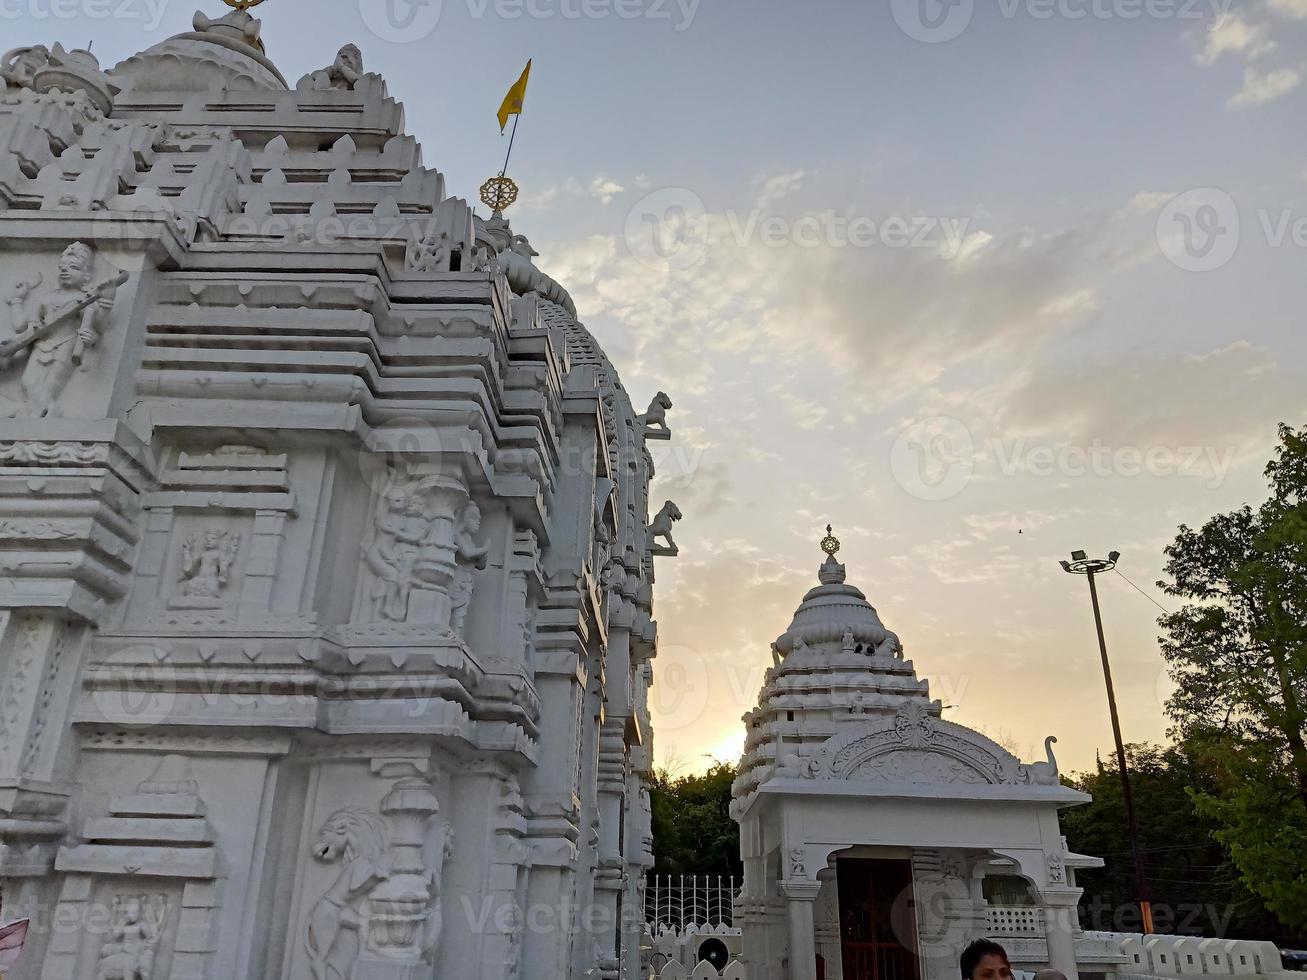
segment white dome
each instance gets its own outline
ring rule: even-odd
[[[123,61],[109,72],[116,84],[126,91],[147,92],[163,91],[286,90],[288,86],[284,78],[264,52],[260,36],[261,23],[244,11],[236,10],[223,17],[210,19],[197,11],[194,20],[194,30],[171,37]]]
[[[893,634],[886,630],[874,608],[870,605],[862,591],[846,583],[845,567],[830,556],[819,571],[819,585],[808,592],[797,610],[788,630],[777,639],[776,647],[783,654],[789,654],[799,642],[809,646],[832,643],[843,645],[847,634],[851,634],[855,644],[875,649]]]

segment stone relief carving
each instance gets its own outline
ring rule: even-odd
[[[426,526],[413,512],[411,497],[411,481],[402,475],[392,471],[387,485],[379,496],[376,508],[372,541],[365,549],[365,562],[375,575],[370,599],[374,618],[402,622],[407,619],[414,563],[418,549],[427,532]]]
[[[340,874],[311,910],[305,936],[305,943],[314,980],[345,980],[352,976],[362,946],[363,902],[374,888],[389,877],[390,869],[386,862],[388,847],[384,822],[380,816],[360,808],[346,808],[333,813],[323,825],[312,849],[313,856],[322,863],[341,863]]]
[[[982,784],[987,782],[981,774],[957,760],[937,753],[917,751],[898,751],[871,759],[854,769],[850,778],[883,780],[897,782],[934,784],[940,783]]]
[[[941,854],[939,861],[940,874],[946,879],[962,879],[966,873],[966,863],[961,856],[951,853]]]
[[[8,415],[47,417],[60,414],[57,402],[76,369],[83,366],[87,350],[96,346],[107,326],[108,315],[112,311],[117,288],[127,281],[128,274],[121,272],[100,281],[94,279],[95,253],[90,246],[76,241],[65,248],[58,263],[58,286],[41,291],[42,276],[20,283],[6,302],[8,321],[0,330],[0,371],[26,357],[26,363],[20,379],[23,402]]]
[[[371,574],[367,597],[368,612],[374,622],[418,623],[452,631],[451,622],[456,603],[464,602],[460,615],[465,617],[465,592],[471,582],[463,578],[464,563],[478,568],[485,552],[471,537],[479,525],[479,511],[469,512],[467,491],[462,485],[446,477],[414,475],[404,468],[392,468],[376,505],[373,523],[363,544],[364,563]]]
[[[646,413],[638,417],[638,421],[644,426],[646,439],[670,439],[671,431],[666,422],[666,412],[673,407],[673,403],[667,394],[660,391],[654,397]]]
[[[934,718],[921,701],[914,700],[909,702],[895,715],[894,728],[904,746],[916,748],[929,745],[937,736],[937,728],[932,724]]]
[[[1066,881],[1066,874],[1065,861],[1063,855],[1051,854],[1047,857],[1048,877],[1049,882],[1055,884],[1064,884]]]
[[[96,980],[152,980],[154,973],[154,961],[167,908],[167,901],[164,895],[122,895],[113,898],[110,931],[101,949],[95,975]]]
[[[62,464],[89,465],[109,462],[109,446],[99,443],[55,442],[2,442],[0,446],[0,462],[23,464]]]
[[[56,623],[54,627],[53,643],[48,652],[44,674],[36,701],[36,709],[33,713],[32,724],[27,743],[20,765],[20,772],[31,773],[35,767],[42,745],[42,739],[50,714],[50,709],[55,697],[57,681],[63,664],[68,635],[66,627]]]
[[[484,568],[489,550],[489,544],[478,545],[475,538],[481,527],[481,512],[474,502],[469,501],[462,511],[456,533],[456,559],[458,563],[458,571],[451,597],[451,627],[457,635],[463,636],[468,611],[474,590],[475,571]]]
[[[679,551],[672,534],[674,523],[682,520],[682,513],[675,503],[668,500],[650,523],[647,530],[647,545],[650,552],[655,555],[672,556],[678,555]],[[663,538],[664,544],[657,543],[659,538]]]
[[[34,695],[32,684],[38,668],[38,661],[43,649],[44,624],[40,617],[30,616],[23,619],[16,647],[10,655],[11,661],[7,682],[0,692],[0,772],[13,773],[11,766],[18,763],[22,747],[19,730],[25,706]]]
[[[443,824],[436,854],[429,856],[424,845],[426,825],[439,809],[427,783],[422,778],[408,778],[399,780],[380,806],[394,824],[395,834],[389,836],[386,818],[363,808],[347,808],[336,811],[325,822],[311,851],[320,862],[341,864],[340,874],[311,910],[305,932],[305,946],[314,980],[341,980],[371,973],[369,965],[429,962],[439,941],[442,922],[441,879],[444,865],[452,849],[452,833]]]
[[[406,259],[405,266],[407,271],[423,273],[446,271],[449,265],[450,253],[449,235],[446,231],[428,230],[421,238],[415,237],[410,239],[406,249]]]
[[[884,779],[907,781],[1022,784],[1029,782],[1028,767],[1022,765],[1009,753],[978,734],[940,720],[932,712],[929,702],[914,699],[903,706],[888,726],[863,734],[856,731],[821,750],[812,761],[814,775],[827,778]]]
[[[201,535],[193,534],[183,543],[179,595],[169,601],[169,608],[217,608],[225,604],[221,593],[229,583],[231,569],[238,552],[241,536],[235,531],[225,532],[210,528]]]
[[[789,877],[794,878],[806,877],[807,873],[805,850],[801,847],[793,847],[789,853]]]
[[[601,574],[601,583],[604,589],[609,592],[618,591],[622,588],[626,580],[626,570],[619,558],[610,558]]]

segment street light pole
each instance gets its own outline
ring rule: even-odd
[[[1125,811],[1138,888],[1138,896],[1144,934],[1153,934],[1154,928],[1149,891],[1135,814],[1132,790],[1104,633],[1095,579],[1096,574],[1114,569],[1120,556],[1119,552],[1111,551],[1107,559],[1089,559],[1084,551],[1073,551],[1071,561],[1060,561],[1063,571],[1074,574],[1082,574],[1087,577],[1106,687],[1110,715],[1118,762]]]

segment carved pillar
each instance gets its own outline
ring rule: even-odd
[[[524,815],[525,803],[519,788],[519,780],[516,773],[506,770],[499,774],[499,796],[497,800],[493,862],[489,887],[494,913],[490,926],[496,931],[494,946],[486,945],[487,961],[480,972],[487,977],[499,976],[506,980],[513,980],[522,974],[522,951],[526,893],[526,866],[528,847],[525,842],[526,820]],[[496,970],[496,961],[503,966]]]
[[[983,907],[978,909],[973,893],[971,869],[972,862],[964,852],[932,849],[916,849],[912,856],[913,897],[916,910],[916,933],[922,980],[952,980],[956,977],[958,959],[965,945],[984,932]]]
[[[1071,891],[1050,889],[1044,889],[1042,897],[1044,905],[1045,933],[1047,942],[1049,967],[1060,971],[1070,980],[1078,980],[1078,970],[1075,953],[1074,938],[1077,926],[1077,904],[1081,893],[1079,889]]]
[[[358,973],[373,980],[413,980],[430,972],[429,961],[439,942],[442,925],[441,877],[446,850],[450,843],[447,828],[433,826],[433,820],[440,808],[426,776],[427,760],[374,759],[371,770],[383,778],[397,780],[378,808],[390,823],[390,875],[369,894],[366,945],[359,958]]]
[[[514,531],[508,573],[507,605],[501,642],[504,652],[515,650],[520,642],[522,664],[530,664],[534,644],[531,593],[539,594],[542,589],[543,574],[540,567],[540,548],[535,533],[527,528]]]
[[[64,830],[63,814],[70,790],[53,782],[55,758],[66,723],[83,630],[51,612],[0,610],[0,879],[48,874],[54,855],[55,843]]]
[[[817,876],[821,886],[814,908],[814,928],[817,953],[821,955],[826,965],[826,980],[842,980],[842,957],[839,922],[838,883],[834,869],[826,868],[819,871]]]
[[[780,887],[786,903],[789,938],[789,980],[817,980],[814,905],[822,886],[819,882],[803,880],[799,881],[782,881]]]

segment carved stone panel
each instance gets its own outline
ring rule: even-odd
[[[37,272],[8,287],[0,317],[0,385],[5,389],[9,404],[0,406],[0,416],[44,418],[64,415],[64,392],[79,374],[98,369],[95,350],[111,324],[117,289],[127,281],[127,273],[103,268],[91,246],[77,241],[64,248],[54,269]]]

